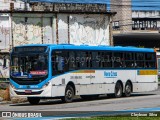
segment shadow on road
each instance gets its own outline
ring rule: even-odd
[[[142,96],[146,96],[157,95],[155,94],[141,94],[137,93],[136,95],[135,93],[131,95],[131,97],[135,97]]]
[[[63,103],[60,99],[49,99],[47,100],[41,100],[39,104],[38,105],[34,105],[35,106],[44,105],[54,105],[61,104],[65,104],[67,103]],[[107,95],[102,95],[96,99],[85,100],[80,98],[81,97],[74,99],[73,103],[74,102],[83,102],[92,101],[110,99],[114,99],[112,100],[117,99],[119,98],[108,97]],[[135,97],[148,96],[157,95],[155,94],[146,94],[136,93],[138,94],[135,93],[131,95],[130,98]],[[19,103],[9,105],[11,106],[33,106],[33,105],[32,105],[27,102],[23,103]],[[125,99],[125,98],[129,98],[127,97],[121,97]]]
[[[39,104],[37,105],[33,105],[35,106],[42,105],[52,105],[56,104],[54,105],[60,104],[64,104],[61,100],[53,99],[54,100],[50,99],[52,100],[47,101],[49,100],[41,100]],[[27,102],[26,102],[24,103],[19,103],[9,105],[11,106],[34,106],[29,103]]]

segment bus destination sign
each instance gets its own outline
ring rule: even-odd
[[[31,46],[27,47],[15,47],[13,51],[16,53],[22,52],[20,53],[25,52],[45,52],[46,51],[46,47],[44,46],[36,46],[32,47],[34,46]]]

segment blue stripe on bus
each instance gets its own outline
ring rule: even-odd
[[[58,44],[60,45],[52,44],[32,44],[28,45],[19,46],[17,47],[30,46],[47,46],[52,49],[62,49],[66,50],[64,49],[77,50],[103,50],[118,51],[126,51],[141,52],[154,52],[154,49],[148,48],[141,48],[133,47],[127,46],[129,47],[115,46],[100,46],[102,45],[98,46],[94,46],[82,45],[75,45],[67,44],[69,45],[63,44]]]

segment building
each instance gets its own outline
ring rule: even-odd
[[[152,10],[145,10],[147,11],[142,10],[144,11],[140,10],[142,11],[138,10],[137,11],[135,10],[133,11],[132,12],[132,22],[133,20],[132,30],[138,30],[147,31],[151,32],[160,33],[160,11]]]
[[[0,50],[0,72],[1,70],[0,77],[6,77],[10,74],[8,73],[9,69],[9,51],[15,46],[27,44],[73,44],[82,45],[80,44],[95,45],[113,45],[112,38],[112,17],[117,13],[107,12],[106,8],[106,4],[95,4],[87,3],[89,4],[73,3],[58,3],[34,2],[32,1],[28,3],[24,2],[21,7],[23,7],[18,9],[13,2],[11,2],[9,8],[4,9],[0,11],[0,35],[1,41]]]
[[[132,5],[133,3],[132,14],[133,26],[133,30],[138,31],[136,30],[141,31],[139,30],[143,31],[155,33],[159,33],[160,23],[160,9],[159,4],[160,6],[160,2],[159,0],[145,1],[138,0],[137,2],[137,0],[133,0]],[[139,5],[137,8],[138,3]]]
[[[117,12],[117,13],[113,18],[113,27],[115,31],[116,34],[116,30],[117,31],[121,33],[124,33],[132,31],[132,13],[131,0],[111,0],[111,3],[110,8],[112,12]]]
[[[151,3],[146,1],[146,2],[138,0],[111,0],[111,11],[113,11],[117,12],[116,16],[114,17],[113,24],[114,32],[115,34],[120,33],[137,32],[152,32],[156,33],[160,32],[160,9],[157,9],[158,6],[156,5],[160,1],[154,0]],[[152,4],[152,8],[150,5],[148,4]]]
[[[160,10],[156,9],[157,6],[155,5],[160,1],[154,0],[151,3],[138,0],[137,1],[133,0],[111,0],[111,11],[113,11],[117,12],[113,19],[113,37],[114,45],[129,46],[145,47],[154,48],[160,49],[159,39],[160,27]],[[149,3],[153,5],[153,7],[150,7]]]
[[[76,44],[81,45],[79,44],[96,45],[110,45],[110,38],[111,38],[109,29],[111,20],[110,17],[112,13],[106,11],[106,5],[100,4],[95,5],[89,4],[65,4],[61,3],[57,4],[47,3],[30,3],[31,11],[23,12],[15,12],[12,16],[13,41],[13,46],[15,46],[25,44],[41,43],[68,44]]]
[[[9,52],[12,47],[12,30],[11,26],[12,24],[11,20],[12,22],[11,12],[8,12],[13,10],[20,11],[24,11],[27,6],[27,2],[26,4],[23,2],[19,0],[16,0],[16,2],[11,0],[0,0],[0,78],[7,78],[9,74]]]
[[[117,12],[116,16],[113,19],[113,42],[115,46],[132,46],[141,47],[154,48],[158,51],[157,54],[159,70],[159,75],[160,73],[160,26],[160,8],[159,6],[160,2],[159,0],[145,1],[137,0],[111,0],[111,11],[113,11]],[[131,1],[132,1],[132,8],[131,5]]]

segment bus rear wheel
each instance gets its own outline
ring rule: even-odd
[[[36,97],[29,97],[27,98],[29,102],[29,103],[33,105],[37,105],[40,101],[40,98]]]
[[[123,90],[122,86],[120,82],[117,82],[115,86],[115,90],[114,93],[115,91],[114,96],[116,98],[120,98],[122,95]]]
[[[65,92],[65,96],[61,98],[63,102],[68,103],[72,102],[74,97],[74,90],[72,86],[71,85],[67,85]]]
[[[132,90],[132,86],[130,82],[127,82],[125,86],[124,96],[127,97],[129,97],[131,94]]]

